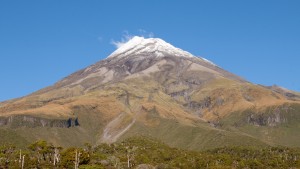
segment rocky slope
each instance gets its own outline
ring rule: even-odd
[[[296,132],[300,125],[300,94],[276,86],[268,87],[253,84],[231,73],[224,70],[206,59],[194,56],[158,38],[149,38],[135,37],[122,46],[105,59],[96,63],[65,78],[53,85],[36,92],[28,96],[0,103],[0,130],[11,132],[23,139],[30,141],[38,139],[46,139],[62,146],[79,145],[85,142],[96,144],[102,142],[114,142],[135,135],[143,135],[158,138],[173,146],[194,149],[199,149],[229,145],[273,145],[300,146],[296,139],[300,138],[300,134]]]

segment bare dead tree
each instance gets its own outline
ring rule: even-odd
[[[22,161],[21,169],[24,169],[25,158],[25,154],[24,156],[23,154]]]
[[[78,169],[79,167],[80,158],[81,152],[78,152],[76,148],[75,155],[75,163],[74,161],[75,165],[75,169]]]
[[[75,155],[75,163],[74,161],[75,165],[75,169],[78,169],[77,162],[78,157],[76,156],[78,156],[77,151],[77,150],[76,148]]]
[[[56,164],[60,162],[60,158],[59,149],[55,147],[54,151],[53,164],[55,167],[56,165]]]
[[[127,154],[127,167],[130,168],[130,156],[131,155]]]
[[[22,162],[22,152],[20,148],[19,159],[19,165],[21,168]]]
[[[132,162],[134,159],[135,155],[135,151],[136,151],[138,147],[135,146],[131,148],[130,147],[126,147],[127,151],[127,167],[130,168],[133,166]]]

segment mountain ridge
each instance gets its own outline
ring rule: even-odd
[[[294,133],[298,128],[300,97],[297,93],[276,87],[267,87],[253,84],[217,66],[206,59],[194,56],[160,39],[151,38],[134,37],[105,59],[72,74],[52,85],[22,98],[0,103],[0,129],[15,133],[28,141],[33,141],[39,139],[50,139],[56,144],[65,146],[78,145],[88,142],[95,144],[118,141],[130,136],[141,135],[148,135],[164,141],[170,145],[191,149],[201,149],[218,147],[228,145],[273,145],[300,146],[295,141],[300,135]],[[286,134],[290,140],[280,140],[279,138]],[[257,129],[258,133],[252,132]],[[286,129],[287,125],[290,129]]]

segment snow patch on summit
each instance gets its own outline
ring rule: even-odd
[[[218,66],[209,60],[205,58],[201,57],[201,59],[210,64],[214,66]]]
[[[147,57],[147,55],[151,54],[151,56],[162,57],[169,55],[172,56],[191,58],[198,58],[205,62],[214,66],[218,66],[217,65],[210,61],[204,58],[195,56],[190,53],[179,48],[177,48],[161,39],[157,38],[147,38],[136,36],[134,36],[134,37],[128,40],[128,42],[122,42],[122,45],[121,45],[117,47],[119,48],[106,58],[111,58],[109,59],[116,58],[118,59],[123,58],[132,55],[138,56],[139,55],[143,55]],[[139,58],[144,60],[144,57]]]
[[[162,57],[166,54],[172,55],[180,57],[190,57],[188,58],[195,57],[190,53],[175,47],[161,39],[157,38],[147,38],[135,36],[131,39],[126,43],[119,47],[116,51],[111,54],[108,58],[118,57],[126,56],[134,54],[135,55],[146,53],[153,53],[158,57]]]

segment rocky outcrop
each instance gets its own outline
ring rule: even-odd
[[[186,107],[190,110],[191,110],[200,116],[202,115],[202,111],[205,109],[210,109],[216,106],[221,106],[224,102],[225,101],[221,98],[216,98],[218,99],[214,100],[210,97],[205,97],[202,101],[198,102],[194,101],[191,101],[184,105]]]
[[[68,128],[78,126],[80,125],[78,119],[78,118],[58,119],[50,119],[39,117],[32,116],[26,115],[15,115],[17,116],[4,117],[0,117],[0,126],[5,126],[13,128],[26,127],[51,127]]]
[[[288,120],[285,116],[286,111],[287,113],[288,107],[279,107],[272,110],[268,110],[270,111],[267,113],[262,113],[248,112],[246,123],[258,126],[267,126],[274,127],[284,123],[287,123],[288,121]]]
[[[265,87],[269,89],[270,89],[276,93],[278,93],[284,96],[289,100],[296,100],[300,99],[300,94],[296,92],[286,89],[276,85],[272,85],[274,86]]]

